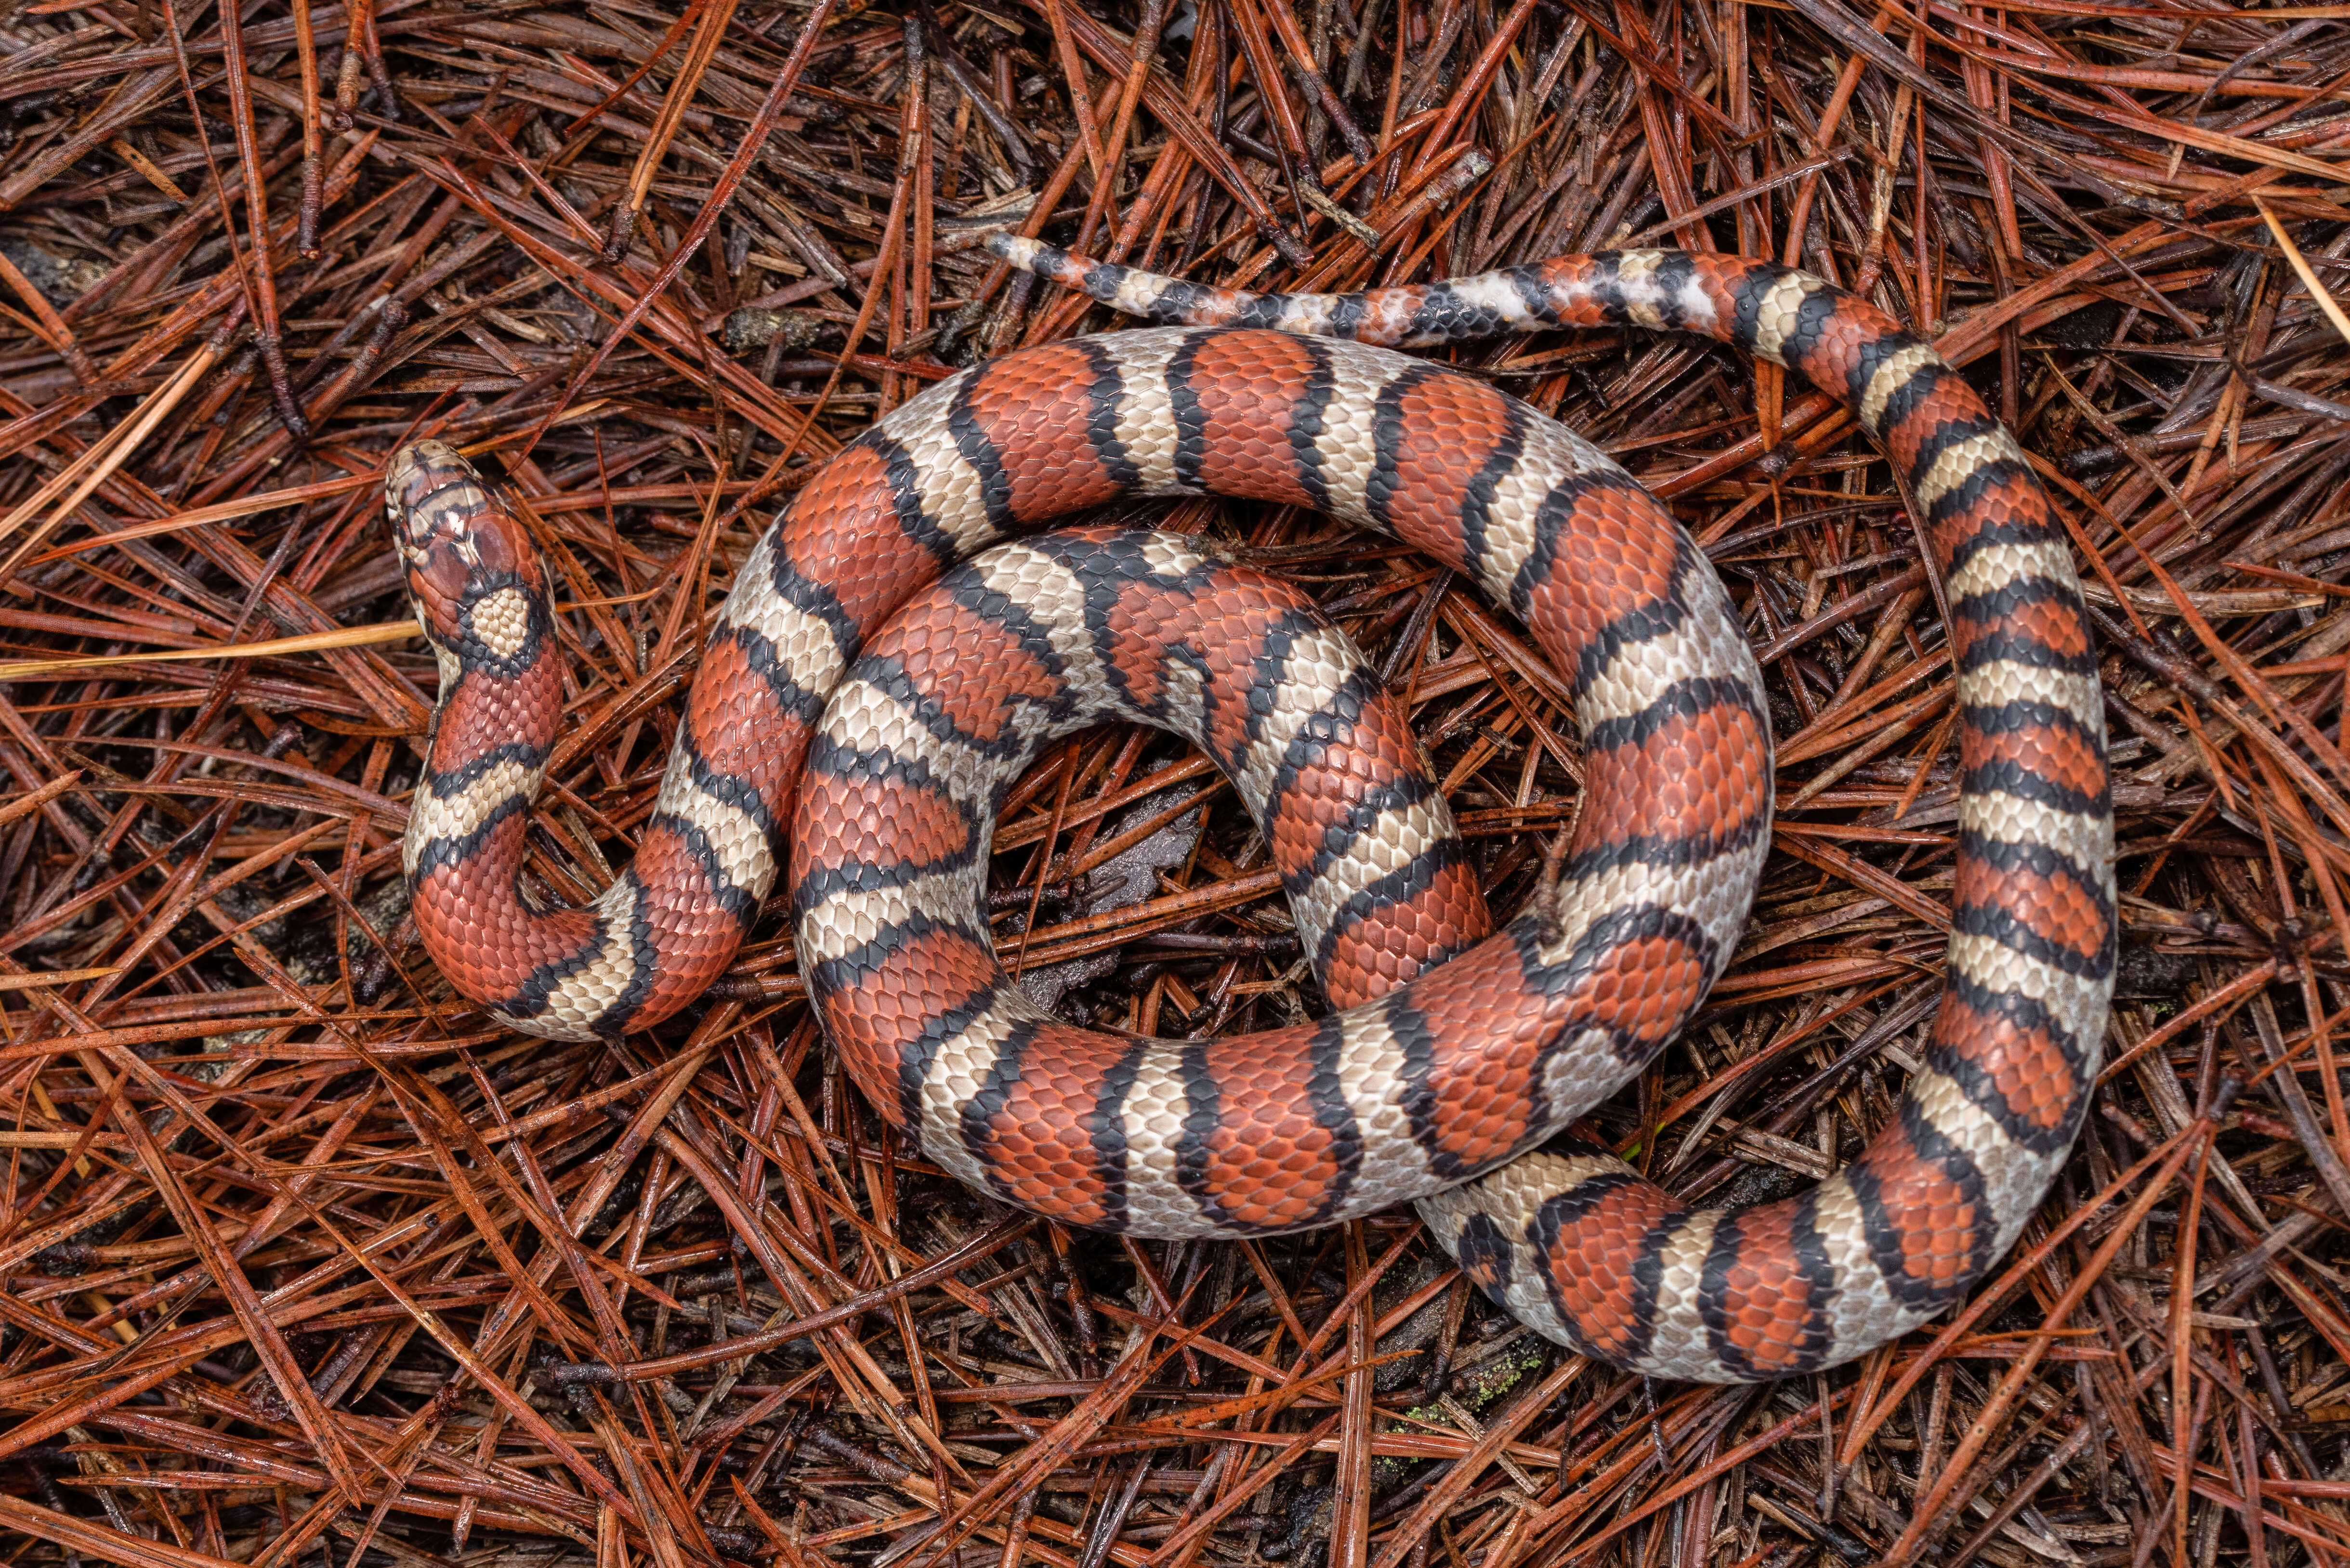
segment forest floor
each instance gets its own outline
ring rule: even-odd
[[[1844,0],[4,0],[0,23],[0,1564],[389,1568],[850,1563],[856,1568],[1700,1568],[2350,1563],[2350,1106],[2335,1054],[2350,1009],[2350,22],[2198,0],[1849,5]],[[1059,1230],[967,1190],[888,1133],[811,1023],[785,926],[771,907],[712,999],[618,1044],[522,1037],[452,995],[412,939],[398,848],[438,673],[408,611],[380,499],[390,451],[430,433],[474,453],[555,559],[567,720],[529,839],[537,885],[577,898],[627,865],[717,600],[775,509],[873,419],[978,358],[1117,325],[1086,298],[1010,276],[975,240],[994,225],[1207,283],[1349,290],[1626,244],[1699,247],[1802,265],[1870,298],[1966,368],[2064,508],[2096,625],[2115,766],[2121,982],[2091,1115],[2045,1205],[1965,1308],[1839,1369],[1751,1387],[1648,1383],[1536,1338],[1477,1293],[1408,1211],[1265,1241],[1147,1242]],[[1583,1126],[1685,1199],[1743,1203],[1793,1193],[1853,1158],[1890,1115],[1934,1013],[1957,853],[1952,690],[1940,607],[1887,465],[1839,407],[1725,347],[1642,330],[1537,333],[1434,352],[1586,432],[1666,500],[1722,575],[1763,659],[1778,743],[1773,850],[1737,959],[1683,1037]],[[1322,1012],[1262,838],[1201,760],[1152,731],[1107,729],[1058,742],[1014,792],[996,842],[999,925],[1030,992],[1063,1016],[1170,1036],[1232,1033]],[[1299,509],[1203,500],[1117,514],[1217,536],[1305,580],[1409,707],[1495,910],[1519,909],[1579,795],[1566,689],[1515,627],[1424,556]]]

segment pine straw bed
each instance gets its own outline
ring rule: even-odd
[[[2349,1111],[2334,1061],[2345,1010],[2350,400],[2344,186],[2350,28],[2289,11],[2048,0],[2005,7],[1556,0],[847,3],[380,0],[371,7],[256,0],[233,29],[203,0],[15,0],[0,9],[0,1537],[8,1564],[856,1563],[857,1568],[1618,1565],[2328,1563],[2350,1558]],[[538,821],[539,875],[567,896],[601,884],[646,811],[703,617],[777,499],[866,421],[972,356],[1107,325],[1084,301],[1006,281],[968,242],[992,220],[1228,284],[1357,287],[1637,240],[1780,255],[1869,294],[1967,363],[2070,506],[2100,626],[2117,768],[2125,973],[2095,1116],[2042,1218],[1967,1317],[1827,1375],[1754,1390],[1647,1386],[1530,1339],[1467,1289],[1408,1215],[1260,1245],[1118,1244],[1008,1216],[900,1154],[829,1062],[772,920],[704,1010],[616,1049],[522,1040],[452,1001],[403,930],[395,846],[434,672],[400,601],[375,493],[390,446],[426,429],[487,451],[562,563],[573,725]],[[1885,466],[1820,400],[1715,347],[1619,331],[1505,341],[1452,355],[1599,439],[1667,497],[1723,570],[1765,655],[1781,741],[1778,847],[1741,959],[1692,1031],[1589,1126],[1687,1196],[1775,1197],[1852,1154],[1889,1110],[1931,1004],[1952,855],[1949,687],[1937,609]],[[1069,1014],[1170,1034],[1252,1027],[1317,1006],[1246,822],[1155,735],[1080,736],[1038,767],[1009,817],[999,879],[1025,964]],[[1557,684],[1504,624],[1424,560],[1295,513],[1217,504],[1158,515],[1262,548],[1309,580],[1409,697],[1503,910],[1522,900],[1574,795]]]

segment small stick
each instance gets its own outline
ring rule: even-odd
[[[402,118],[399,100],[383,61],[373,0],[354,0],[353,26],[360,36],[365,68],[379,100],[377,112],[382,119],[398,124]]]
[[[303,151],[300,204],[296,243],[296,253],[306,260],[316,260],[320,256],[317,231],[321,204],[322,165],[320,78],[309,0],[291,0],[301,80]]]
[[[364,79],[364,69],[359,50],[354,47],[348,37],[338,66],[338,79],[333,106],[325,115],[330,128],[339,132],[349,130],[355,123],[354,117]]]
[[[275,277],[268,255],[270,227],[266,190],[255,138],[251,89],[241,17],[233,9],[224,14],[223,49],[231,109],[231,127],[245,177],[244,185],[252,254],[249,272],[231,236],[231,250],[250,294],[254,341],[276,410],[286,432],[298,441],[307,441],[311,430],[293,395],[284,354]],[[167,22],[181,56],[182,70],[192,110],[197,109],[194,88],[174,7],[166,1]]]

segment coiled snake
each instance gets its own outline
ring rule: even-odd
[[[790,850],[792,927],[813,1001],[849,1073],[924,1156],[979,1188],[1072,1224],[1160,1236],[1260,1234],[1336,1222],[1410,1199],[1471,1276],[1540,1333],[1617,1365],[1666,1377],[1738,1382],[1814,1369],[1862,1353],[1949,1305],[2010,1245],[2074,1139],[2099,1064],[2116,952],[2110,804],[2097,671],[2064,530],[2015,442],[1953,368],[1873,306],[1797,271],[1716,255],[1640,250],[1560,259],[1453,282],[1345,296],[1246,296],[1158,278],[998,235],[997,254],[1163,326],[1030,348],[946,379],[888,415],[811,475],[740,567],[704,652],[636,859],[591,909],[546,909],[519,887],[526,815],[561,722],[562,690],[546,576],[518,526],[452,448],[425,441],[393,459],[387,504],[442,689],[405,845],[416,922],[452,984],[521,1031],[570,1040],[640,1029],[685,1006],[727,966]],[[1944,592],[1960,746],[1956,885],[1940,1013],[1898,1111],[1856,1160],[1799,1197],[1743,1210],[1690,1210],[1608,1154],[1554,1136],[1637,1074],[1689,1017],[1731,956],[1768,849],[1772,769],[1761,676],[1720,580],[1663,507],[1592,445],[1482,381],[1389,351],[1513,328],[1607,324],[1691,331],[1739,346],[1846,401],[1887,452]],[[1043,1016],[995,964],[983,895],[994,805],[1050,735],[1114,716],[1190,733],[1255,808],[1335,1012],[1319,1021],[1222,1041],[1153,1041],[1085,1030]],[[1575,838],[1531,907],[1495,935],[1400,711],[1306,600],[1183,535],[1083,531],[987,549],[1045,519],[1124,497],[1203,493],[1294,503],[1392,534],[1461,574],[1523,622],[1573,691],[1587,781]]]

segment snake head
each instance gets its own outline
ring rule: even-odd
[[[425,631],[439,641],[465,637],[469,608],[486,596],[516,592],[537,597],[541,582],[536,558],[520,524],[496,499],[473,465],[447,442],[426,439],[400,448],[387,467],[385,498],[393,538],[404,562],[410,594]]]

